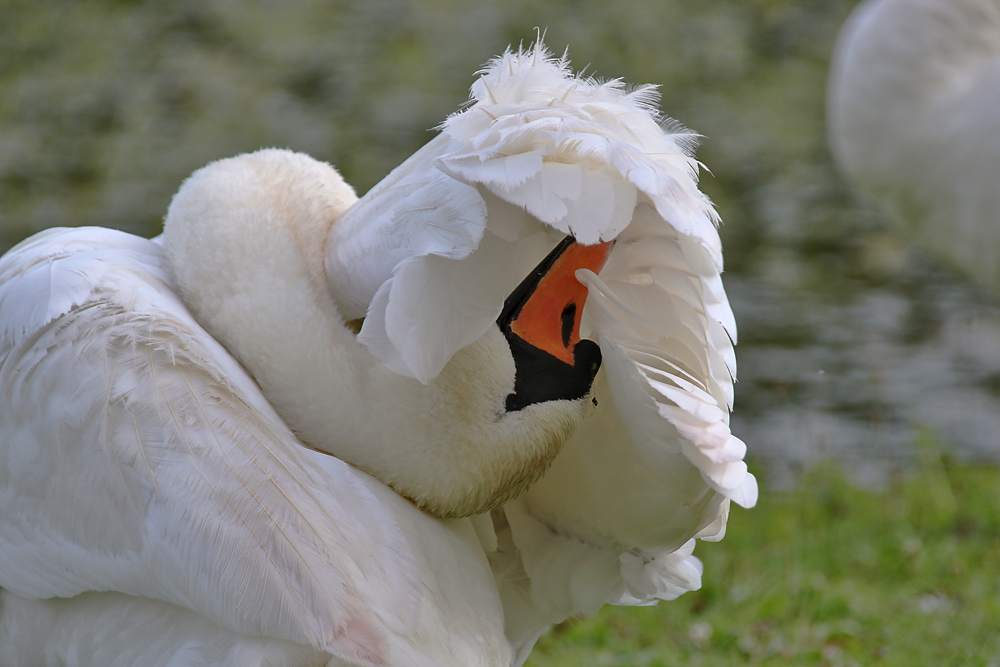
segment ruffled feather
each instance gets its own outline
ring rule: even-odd
[[[442,123],[442,133],[355,204],[335,227],[330,239],[328,264],[333,290],[348,318],[366,317],[360,340],[390,368],[428,383],[459,348],[482,335],[492,322],[486,313],[499,312],[504,296],[523,278],[522,263],[508,262],[502,272],[474,253],[486,228],[508,241],[519,241],[544,231],[558,235],[572,234],[584,245],[614,239],[633,223],[637,202],[646,201],[679,232],[697,237],[717,269],[721,269],[721,248],[715,228],[716,214],[697,186],[697,163],[690,154],[695,136],[680,129],[666,134],[654,109],[658,93],[650,86],[629,90],[620,80],[605,82],[573,76],[565,59],[555,60],[542,44],[525,51],[509,51],[491,63],[472,87],[471,105]],[[435,256],[477,265],[469,274],[489,275],[477,285],[450,279]],[[414,324],[413,315],[427,321],[450,322],[462,330],[442,337],[438,326]],[[419,294],[403,283],[412,274],[441,278],[423,282]],[[463,311],[476,292],[483,316],[467,317]],[[392,304],[411,299],[411,305],[393,312]],[[537,263],[544,253],[529,259]]]
[[[368,305],[360,340],[393,371],[428,382],[456,351],[484,333],[495,319],[504,297],[565,233],[586,245],[614,239],[616,244],[600,277],[584,269],[576,275],[590,290],[580,334],[600,344],[605,365],[594,386],[600,406],[567,443],[545,476],[495,518],[508,528],[529,583],[525,592],[541,615],[555,621],[574,611],[593,611],[602,603],[643,604],[700,587],[701,564],[692,554],[695,539],[716,540],[724,535],[730,499],[747,508],[756,503],[757,487],[743,460],[747,447],[728,430],[735,374],[736,324],[721,281],[722,257],[717,214],[697,186],[696,136],[658,114],[656,89],[574,76],[565,58],[556,59],[541,44],[494,58],[472,86],[469,106],[445,120],[437,137],[355,205],[335,228],[331,249],[346,240],[329,262],[331,276],[360,271],[354,303]]]

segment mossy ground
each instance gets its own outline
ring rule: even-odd
[[[542,639],[527,664],[534,667],[609,665],[659,666],[678,665],[1000,665],[1000,469],[990,466],[926,466],[877,491],[856,488],[830,467],[809,473],[792,492],[762,492],[759,505],[751,511],[734,509],[726,538],[719,544],[701,544],[696,552],[706,563],[702,590],[652,608],[606,608],[595,618],[569,620]]]

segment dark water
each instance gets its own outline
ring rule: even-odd
[[[819,459],[836,458],[861,481],[877,483],[891,472],[945,455],[974,461],[1000,459],[1000,305],[949,267],[940,264],[851,193],[830,162],[824,136],[823,99],[827,64],[837,30],[854,3],[847,0],[752,0],[597,2],[374,0],[367,2],[109,2],[35,4],[14,0],[0,4],[0,249],[48,226],[98,224],[154,235],[171,196],[187,173],[211,160],[266,146],[292,147],[333,163],[363,192],[433,135],[428,131],[462,103],[478,66],[509,44],[533,40],[535,26],[547,28],[546,42],[559,53],[568,45],[574,66],[602,76],[662,84],[663,111],[706,136],[699,156],[712,172],[702,181],[725,221],[727,285],[740,328],[739,367],[734,431],[747,441],[757,470],[785,482]]]

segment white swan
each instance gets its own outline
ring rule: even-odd
[[[445,121],[440,134],[359,201],[332,168],[302,155],[273,149],[213,163],[186,180],[170,207],[163,236],[152,241],[105,229],[48,230],[21,243],[0,262],[0,665],[520,665],[543,629],[573,612],[674,597],[701,584],[693,538],[721,539],[731,499],[750,507],[757,488],[742,459],[746,447],[729,432],[735,327],[720,279],[721,253],[714,212],[697,187],[692,135],[657,123],[653,90],[577,78],[540,45],[495,59],[473,86],[473,105]]]
[[[868,0],[857,7],[840,33],[833,58],[828,89],[828,128],[831,148],[839,166],[851,180],[913,229],[918,240],[994,291],[1000,289],[1000,93],[1000,4],[995,0]]]

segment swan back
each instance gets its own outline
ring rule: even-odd
[[[73,663],[81,655],[80,627],[94,628],[94,638],[104,638],[91,664],[127,664],[98,658],[138,650],[120,623],[123,603],[137,599],[133,609],[163,630],[149,650],[184,647],[200,656],[184,628],[209,623],[220,626],[237,646],[250,646],[239,638],[271,638],[364,664],[506,664],[499,603],[482,552],[467,526],[449,526],[431,519],[374,479],[335,458],[302,446],[239,363],[195,321],[173,290],[159,244],[109,229],[52,229],[23,242],[0,260],[0,439],[5,443],[0,469],[0,588],[25,600],[52,600],[31,605],[11,600],[0,605],[0,664],[37,664],[33,645]],[[33,618],[39,627],[19,634],[17,624]],[[64,600],[90,591],[95,593],[67,605]],[[30,658],[6,660],[22,649]]]

